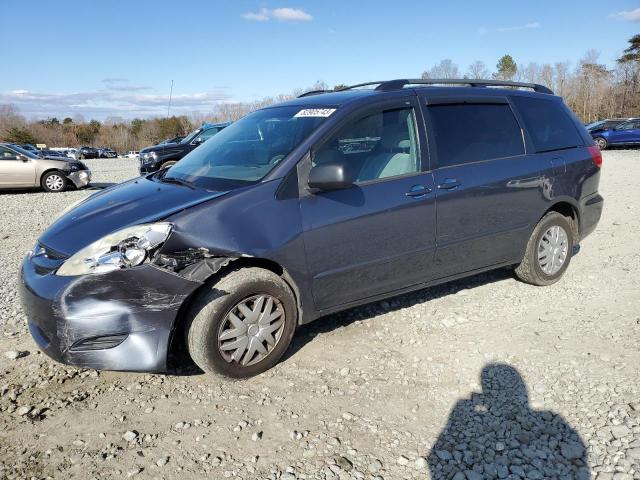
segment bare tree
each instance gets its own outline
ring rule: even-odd
[[[450,59],[444,59],[427,71],[423,72],[422,77],[424,79],[434,79],[443,78],[441,79],[459,78],[460,76],[459,67]]]
[[[490,73],[489,70],[484,62],[478,60],[472,63],[468,68],[468,74],[469,78],[476,79],[485,79],[490,77]]]

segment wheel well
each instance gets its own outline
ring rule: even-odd
[[[39,180],[39,184],[42,185],[42,182],[44,178],[48,173],[55,172],[64,173],[60,170],[55,168],[49,168],[41,173]]]
[[[571,222],[573,231],[574,243],[578,244],[579,240],[579,215],[577,209],[571,204],[567,202],[560,202],[555,204],[546,211],[545,215],[550,212],[553,211],[557,212],[571,219]]]
[[[176,316],[170,337],[167,353],[167,369],[171,371],[177,368],[183,367],[188,364],[195,365],[191,359],[184,340],[184,332],[187,322],[189,308],[191,303],[203,289],[230,271],[241,268],[256,267],[269,270],[283,278],[291,288],[294,294],[300,312],[300,295],[297,287],[290,277],[281,265],[271,260],[251,257],[241,257],[230,262],[225,266],[205,280],[202,285],[189,295],[182,304]]]

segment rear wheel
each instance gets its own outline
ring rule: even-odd
[[[68,182],[66,177],[60,172],[56,171],[52,171],[47,173],[42,177],[41,184],[43,189],[48,192],[60,192],[65,190]]]
[[[268,270],[253,267],[233,270],[201,293],[195,300],[189,312],[189,320],[186,332],[188,350],[194,362],[205,372],[218,373],[235,378],[248,377],[264,372],[276,364],[289,346],[297,324],[297,308],[295,298],[287,283],[279,276]]]
[[[594,140],[596,144],[600,149],[600,150],[604,150],[608,147],[608,143],[606,139],[601,137],[598,137],[594,139]]]
[[[528,242],[523,260],[516,268],[515,272],[519,279],[527,283],[540,286],[550,285],[558,281],[569,266],[573,251],[573,230],[572,220],[557,212],[549,212],[543,217],[535,228]]]

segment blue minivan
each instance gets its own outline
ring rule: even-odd
[[[288,347],[297,326],[347,308],[492,269],[512,266],[520,279],[534,285],[551,285],[564,274],[581,240],[596,228],[604,202],[598,191],[602,155],[583,126],[559,98],[542,85],[465,79],[461,80],[397,80],[360,85],[337,92],[315,92],[256,111],[229,126],[170,168],[136,178],[92,195],[57,219],[42,235],[24,261],[21,276],[22,297],[32,337],[47,355],[64,363],[100,369],[139,371],[167,371],[169,358],[186,351],[202,370],[239,378],[257,374],[275,365]]]

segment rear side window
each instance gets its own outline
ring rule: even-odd
[[[544,152],[572,148],[583,145],[583,141],[571,118],[565,110],[562,104],[556,101],[536,98],[514,96],[512,99],[523,119],[537,152]]]
[[[485,160],[520,155],[524,154],[524,146],[521,130],[508,104],[452,104],[428,106],[428,110],[434,132],[438,163],[441,167],[468,163]]]

